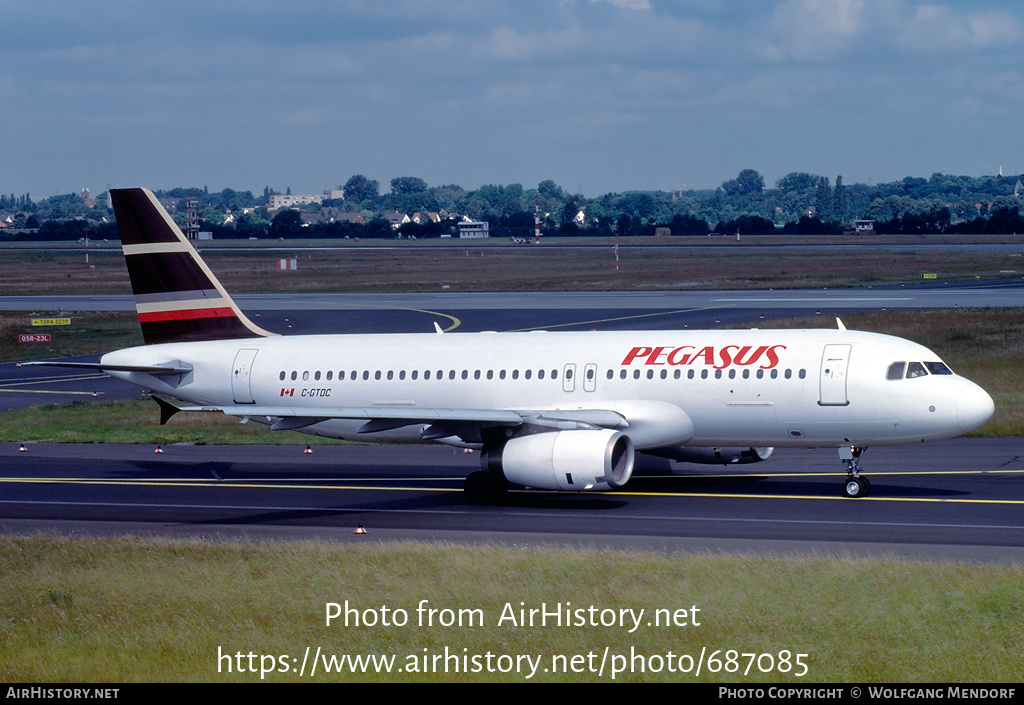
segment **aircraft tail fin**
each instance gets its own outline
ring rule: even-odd
[[[152,193],[144,188],[110,189],[111,196],[144,339],[147,344],[157,343],[263,337],[275,335],[256,326],[239,309]]]

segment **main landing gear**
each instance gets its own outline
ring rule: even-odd
[[[475,471],[468,475],[464,483],[464,490],[466,498],[469,502],[476,504],[500,504],[505,500],[508,492],[508,481],[502,476],[497,476],[493,473],[484,471]]]
[[[854,498],[867,497],[870,491],[870,483],[867,478],[859,474],[859,459],[866,448],[853,446],[843,446],[839,448],[839,459],[847,464],[847,476],[843,484],[843,494],[847,497]]]

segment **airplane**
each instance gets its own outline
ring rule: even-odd
[[[953,372],[931,349],[898,337],[846,329],[837,318],[837,329],[444,333],[436,323],[434,333],[277,336],[255,325],[240,310],[149,189],[131,188],[110,190],[145,345],[106,353],[98,363],[80,363],[150,391],[161,406],[161,424],[179,411],[216,411],[283,430],[368,442],[440,443],[481,451],[481,469],[465,478],[466,497],[475,502],[499,502],[510,485],[556,491],[601,491],[622,488],[630,479],[638,453],[697,463],[742,464],[766,460],[776,448],[834,448],[845,466],[842,494],[852,498],[868,496],[871,486],[859,461],[866,447],[917,443],[957,436],[982,426],[994,413],[993,399],[980,387]]]

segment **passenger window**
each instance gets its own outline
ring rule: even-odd
[[[506,377],[506,371],[504,370],[500,370],[499,373],[499,379],[504,380]]]
[[[545,370],[541,369],[539,370],[538,371],[538,379],[543,380],[545,377]],[[611,379],[611,372],[609,369],[609,379]]]
[[[513,380],[517,380],[519,375],[519,371],[517,370],[513,370],[511,375]]]
[[[806,376],[806,370],[804,369],[800,369],[798,375],[800,379],[804,379]]]
[[[488,370],[486,376],[487,379],[489,380],[493,379],[493,370]]]
[[[532,374],[532,370],[528,369],[524,371],[524,376],[527,380],[531,379]]]
[[[304,381],[308,381],[309,377],[309,372],[305,370],[302,374],[302,380]]]
[[[641,374],[641,372],[638,368],[634,370],[634,376],[633,374],[634,379],[639,379]]]
[[[770,377],[773,379],[776,379],[778,375],[778,370],[776,369],[772,369],[770,373]]]
[[[919,362],[910,362],[907,366],[906,378],[909,379],[928,375],[924,366]]]
[[[481,376],[481,374],[480,370],[476,370],[474,373],[474,378],[475,380],[479,380]]]
[[[689,369],[687,374],[687,378],[692,380],[695,376],[695,372],[693,369]]]
[[[282,382],[283,381],[286,379],[286,375],[285,371],[281,371],[280,374],[279,378]]]
[[[612,379],[613,379],[614,374],[613,370],[609,369],[607,372],[607,379],[611,380]],[[540,372],[541,376],[543,375],[543,371]]]
[[[729,380],[730,379],[734,379],[736,374],[736,370],[734,369],[730,369],[728,373]]]
[[[744,369],[742,373],[743,380],[744,379],[748,379],[750,374],[750,373],[749,369]]]
[[[668,373],[667,369],[662,369],[660,375],[661,379],[667,379]]]
[[[429,370],[425,370],[424,373],[424,379],[426,380],[430,380],[431,376],[431,371]]]
[[[406,376],[406,372],[405,370],[401,370],[400,372],[399,370],[399,380],[404,380]]]
[[[387,370],[387,378],[389,381],[394,379],[394,374],[393,370],[389,370],[388,372]]]
[[[716,369],[715,372],[715,379],[721,379],[722,377],[722,370],[720,369]]]
[[[319,381],[321,376],[321,372],[320,371],[316,371],[314,374],[314,380]]]
[[[654,370],[648,370],[647,373],[647,378],[649,379],[653,379],[654,377]]]
[[[461,374],[461,378],[464,380],[468,379],[468,372],[467,370],[463,370]]]
[[[679,379],[681,378],[681,372],[678,368],[674,370],[674,379],[678,380]]]
[[[706,369],[702,369],[701,372],[701,379],[707,379],[708,377],[708,370]]]
[[[296,371],[292,371],[291,374],[291,380],[294,381],[297,379],[297,373]]]
[[[364,381],[368,380],[369,378],[369,372],[367,369],[365,372],[364,370],[362,377]]]
[[[792,370],[790,369],[786,369],[784,375],[785,379],[790,379],[792,376]]]
[[[449,370],[449,378],[450,380],[454,380],[456,376],[456,372],[455,370],[451,370],[450,372]]]
[[[626,379],[627,375],[627,370],[625,369],[621,369],[620,372],[620,379]]]
[[[327,381],[331,381],[333,377],[333,371],[328,370],[326,374],[326,379]]]

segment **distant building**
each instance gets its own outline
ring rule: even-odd
[[[873,220],[867,219],[869,220],[858,220],[854,221],[854,229],[856,234],[865,234],[869,235],[874,234]]]
[[[481,221],[463,221],[458,224],[460,239],[481,238],[489,238],[489,223]]]
[[[320,204],[326,198],[322,195],[308,194],[293,194],[291,195],[271,195],[268,209],[272,210],[300,205],[315,203]]]
[[[324,200],[344,200],[344,189],[328,189],[323,191],[323,196]]]

